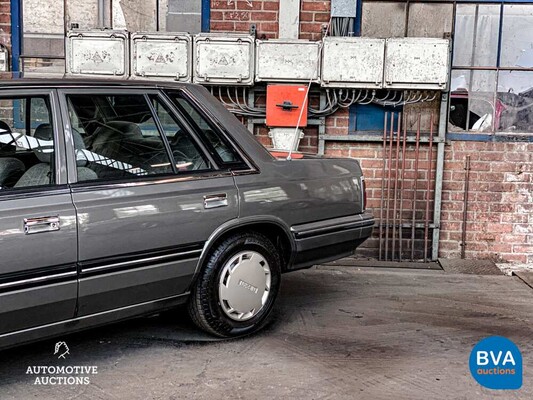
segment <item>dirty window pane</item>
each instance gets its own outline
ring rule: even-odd
[[[533,38],[533,5],[505,5],[503,13],[502,44],[500,66],[505,67],[518,67],[533,68],[533,48],[532,44]]]
[[[405,34],[405,23],[406,3],[384,2],[364,2],[362,8],[361,36],[382,38],[393,37],[403,37]]]
[[[411,3],[409,9],[408,36],[413,37],[441,37],[452,32],[453,20],[453,4],[440,4],[418,3]]]
[[[454,65],[459,66],[482,66],[491,67],[496,66],[497,58],[497,49],[499,33],[500,5],[457,5],[456,12],[456,18],[454,48]]]
[[[497,103],[501,108],[501,113],[496,125],[498,131],[502,132],[525,133],[529,133],[533,132],[533,71],[500,71],[498,79],[498,96]]]
[[[499,105],[495,108],[494,103],[494,97],[496,86],[496,71],[482,71],[456,70],[452,72],[450,103],[449,126],[449,131],[461,131],[468,130],[473,132],[486,133],[493,131],[494,120],[498,118],[501,108]]]

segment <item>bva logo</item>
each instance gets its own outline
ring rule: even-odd
[[[470,371],[475,380],[481,385],[490,389],[519,389],[522,385],[522,377],[523,373],[522,356],[517,346],[510,340],[506,338],[498,336],[493,336],[482,340],[474,347],[470,355],[469,362]]]

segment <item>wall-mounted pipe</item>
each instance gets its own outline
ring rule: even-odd
[[[470,166],[470,155],[467,155],[465,162],[465,176],[464,193],[464,197],[462,227],[461,253],[461,259],[465,259],[466,247],[466,237],[467,229],[466,231],[467,221],[468,199],[469,188],[470,172],[471,167]]]
[[[98,0],[98,16],[97,27],[102,29],[105,28],[105,0]]]

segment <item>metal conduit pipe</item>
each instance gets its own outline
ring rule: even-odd
[[[97,25],[98,23],[98,28],[105,28],[105,0],[98,0],[98,18]]]

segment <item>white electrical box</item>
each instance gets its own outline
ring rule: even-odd
[[[66,54],[66,75],[89,75],[121,78],[125,79],[129,77],[129,46],[128,33],[124,31],[72,31],[67,33]]]
[[[132,34],[130,42],[132,57],[132,64],[131,77],[136,78],[147,79],[152,78],[187,82],[191,82],[192,60],[192,40],[190,35],[186,33],[146,33],[140,32]]]
[[[450,51],[450,42],[448,39],[426,38],[393,38],[387,39],[386,47],[384,83],[386,88],[403,89],[417,89],[444,90],[447,86],[449,73]]]
[[[383,84],[383,78],[385,51],[385,39],[354,37],[326,37],[324,41],[324,45],[322,57],[322,86],[327,87],[367,88],[371,89],[382,88]]]
[[[194,41],[194,56],[193,81],[197,83],[219,85],[252,85],[254,77],[254,37],[246,35],[224,34],[223,36],[219,34],[200,34],[195,36]]]
[[[256,40],[256,73],[255,80],[258,82],[264,81],[271,82],[289,82],[294,83],[311,81],[316,83],[320,82],[320,67],[319,62],[320,46],[319,42],[315,42],[304,40],[287,40],[280,39],[276,40]]]

